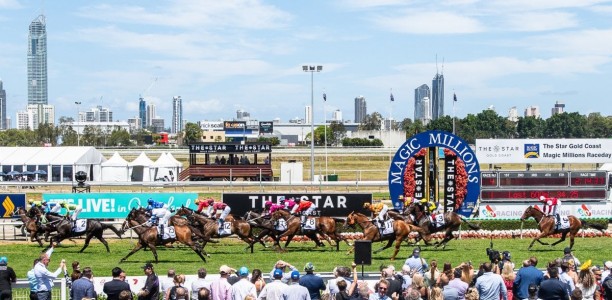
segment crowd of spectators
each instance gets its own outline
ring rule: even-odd
[[[143,287],[133,295],[124,270],[118,267],[111,269],[112,279],[104,283],[103,290],[107,300],[130,300],[136,297],[140,300],[295,300],[416,300],[425,299],[438,300],[481,299],[485,300],[530,299],[561,299],[612,300],[612,261],[607,261],[600,267],[587,260],[581,264],[568,247],[561,258],[541,264],[535,256],[523,260],[520,267],[512,262],[509,253],[503,255],[503,259],[482,263],[477,266],[467,262],[454,266],[446,262],[439,262],[434,259],[429,262],[421,255],[419,248],[415,248],[411,256],[407,258],[398,272],[393,265],[381,266],[379,279],[375,282],[360,280],[354,262],[351,267],[339,266],[333,269],[333,278],[326,280],[316,273],[315,265],[309,262],[301,269],[280,259],[273,265],[269,273],[269,280],[265,280],[261,270],[255,268],[251,273],[246,265],[237,270],[223,264],[219,269],[219,276],[207,281],[207,271],[204,267],[197,270],[197,279],[192,281],[190,286],[185,286],[186,277],[172,269],[167,270],[166,276],[158,277],[152,264],[147,262],[142,268],[146,279]],[[64,273],[70,288],[70,300],[96,299],[93,281],[94,271],[89,267],[82,268],[77,260],[72,263],[72,274],[68,276],[65,260],[61,260],[57,269],[49,269],[53,248],[33,261],[33,268],[26,274],[30,284],[30,300],[51,300],[54,279]],[[11,283],[15,282],[15,273],[8,265],[8,259],[0,256],[0,300],[11,299]]]

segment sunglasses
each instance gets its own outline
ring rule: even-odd
[[[387,288],[385,287],[379,287],[379,290],[387,290]]]

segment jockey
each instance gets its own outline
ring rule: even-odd
[[[367,202],[362,206],[366,209],[367,209],[373,213],[376,214],[375,220],[378,222],[379,226],[381,228],[388,210],[388,206],[385,204],[381,202],[380,203],[372,204],[368,202]]]
[[[171,213],[168,209],[168,207],[165,203],[153,200],[151,197],[147,201],[148,205],[145,209],[150,212],[152,217],[147,221],[154,225],[159,225],[159,234],[163,237],[164,231],[164,226],[166,226]]]
[[[298,197],[296,204],[292,209],[291,212],[293,214],[301,214],[300,218],[302,227],[305,225],[306,220],[306,216],[310,215],[317,207],[316,206],[313,202],[305,200],[300,200]]]
[[[216,202],[211,206],[209,206],[209,211],[212,207],[212,212],[211,216],[216,216],[217,209],[218,210],[222,210],[222,211],[218,219],[219,226],[223,226],[224,220],[231,211],[231,207],[228,205],[222,202]]]
[[[73,224],[76,222],[78,215],[82,210],[82,206],[64,201],[60,203],[60,207],[66,209],[66,217],[70,217],[71,221],[72,219]]]
[[[60,211],[62,207],[61,208],[61,203],[57,202],[49,202],[51,203],[47,203],[48,213],[55,214],[55,215],[59,215],[59,211]]]
[[[425,213],[430,216],[434,219],[435,219],[435,212],[437,208],[437,206],[435,202],[431,202],[426,199],[427,198],[420,199],[414,198],[413,203],[414,203],[422,208]]]
[[[295,210],[294,209],[298,204],[299,200],[297,201],[294,200],[294,198],[288,198],[290,199],[285,199],[281,201],[281,205],[282,203],[284,205],[284,209],[291,211]]]
[[[548,198],[542,195],[541,197],[540,195],[539,201],[543,203],[543,211],[546,216],[554,216],[556,219],[556,223],[557,227],[560,227],[560,216],[557,212],[557,211],[561,205],[561,201],[556,198],[552,197]]]
[[[31,199],[29,199],[28,202],[31,206],[30,210],[31,209],[35,207],[38,207],[40,210],[42,214],[41,215],[41,220],[39,220],[37,220],[37,224],[38,223],[41,221],[42,221],[43,224],[47,223],[47,220],[45,216],[45,213],[48,211],[47,202],[43,200],[38,200],[38,201]]]
[[[280,204],[276,204],[271,201],[266,201],[264,204],[264,208],[263,215],[268,218],[276,211],[280,210],[285,208],[285,206]]]
[[[202,210],[206,207],[208,212],[208,209],[213,202],[214,204],[214,199],[210,198],[206,198],[208,199],[196,199],[194,203],[198,205],[198,207],[196,211],[198,213],[202,213]]]

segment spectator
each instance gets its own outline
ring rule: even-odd
[[[154,269],[152,263],[147,263],[142,267],[144,272],[147,277],[145,283],[143,287],[137,294],[139,300],[155,300],[159,299],[159,289],[160,289],[158,276],[154,273]]]
[[[231,286],[231,300],[244,300],[248,295],[252,296],[256,298],[257,294],[255,284],[251,283],[248,278],[249,272],[248,268],[242,266],[238,271],[238,275],[240,278],[240,280]]]
[[[335,299],[338,300],[346,300],[352,297],[356,297],[360,296],[356,293],[357,284],[358,286],[358,281],[356,269],[356,265],[353,261],[352,268],[353,266],[353,280],[351,284],[350,283],[350,287],[345,280],[339,280],[337,283],[339,291],[336,295]]]
[[[370,294],[369,299],[372,300],[389,300],[390,298],[386,295],[389,285],[388,281],[384,279],[382,279],[378,281],[378,283],[374,286],[376,287],[376,291],[374,293]],[[395,300],[398,299],[398,295],[394,294],[391,298]]]
[[[280,269],[275,269],[272,275],[273,281],[265,285],[258,297],[259,300],[283,300],[283,290],[287,285],[282,282],[283,275],[283,271]]]
[[[53,281],[66,267],[65,260],[62,260],[58,268],[55,272],[50,272],[47,268],[50,261],[50,256],[46,253],[41,255],[40,260],[36,265],[34,269],[34,273],[37,281],[37,296],[39,300],[50,300],[52,295]]]
[[[251,284],[252,282],[255,286],[257,294],[258,296],[261,292],[261,291],[265,285],[266,284],[264,278],[263,280],[263,275],[260,269],[254,269],[251,275]]]
[[[559,275],[559,280],[560,280],[565,283],[570,287],[569,291],[570,295],[571,293],[575,288],[575,285],[573,280],[571,276],[567,273],[569,269],[569,264],[566,262],[561,262],[560,269],[561,269],[561,273]]]
[[[507,262],[509,262],[510,263],[513,270],[514,270],[515,266],[515,265],[511,260],[511,253],[508,251],[503,251],[502,254],[502,259],[499,264],[499,269],[503,271],[504,264]]]
[[[445,299],[442,293],[442,289],[440,287],[434,286],[430,288],[429,300],[443,300]]]
[[[210,300],[210,291],[208,288],[204,287],[198,291],[198,295],[197,299],[200,300]]]
[[[219,270],[220,278],[212,282],[210,286],[210,295],[212,300],[231,300],[231,285],[227,280],[230,275],[234,270],[226,265],[222,265]]]
[[[514,281],[516,277],[516,276],[513,269],[514,265],[511,261],[507,260],[503,265],[502,268],[501,275],[508,294],[507,298],[511,300],[513,299],[513,293]]]
[[[570,298],[572,300],[582,300],[587,298],[583,298],[583,295],[581,290],[580,289],[576,289],[571,293]]]
[[[476,288],[472,287],[469,287],[467,291],[465,297],[466,300],[479,300],[479,294]]]
[[[463,265],[462,268],[461,280],[469,285],[470,284],[472,283],[474,274],[474,269],[472,264],[471,261],[466,264]]]
[[[132,300],[133,298],[132,292],[129,290],[124,290],[119,293],[118,298],[120,300]]]
[[[38,300],[38,298],[36,294],[37,292],[37,286],[38,286],[36,277],[34,272],[34,268],[36,265],[40,260],[40,258],[36,258],[38,259],[34,259],[32,269],[30,269],[27,273],[27,277],[29,284],[30,290],[30,294],[29,296],[30,300]]]
[[[304,267],[306,274],[299,279],[299,284],[307,288],[310,294],[310,299],[315,300],[319,300],[321,297],[321,290],[325,290],[326,286],[323,280],[320,276],[314,275],[315,266],[309,261]]]
[[[496,300],[500,299],[500,295],[502,300],[507,300],[507,290],[504,284],[501,276],[492,272],[492,268],[493,266],[491,262],[485,262],[482,267],[484,272],[477,280],[475,286],[480,296],[480,300]]]
[[[297,269],[292,265],[288,263],[281,260],[280,260],[275,263],[275,267],[271,270],[270,274],[270,278],[272,278],[274,273],[277,269],[280,269],[283,273],[282,282],[286,284],[291,278],[291,272],[293,271],[297,271]],[[287,267],[289,267],[290,271],[286,271]]]
[[[516,277],[514,281],[514,292],[515,298],[524,299],[529,298],[528,287],[533,284],[537,287],[543,280],[543,273],[536,268],[538,262],[536,257],[533,257],[523,263],[523,267],[517,272]]]
[[[591,260],[586,261],[580,269],[579,278],[577,283],[576,288],[581,290],[582,294],[582,298],[586,300],[593,300],[596,291],[598,286],[596,280],[594,273],[590,269],[591,264]]]
[[[8,266],[8,258],[3,256],[4,257],[0,257],[0,300],[8,300],[12,299],[12,288],[11,283],[16,283],[16,275],[13,269]]]
[[[168,269],[167,273],[167,277],[163,278],[160,279],[161,290],[164,295],[166,294],[168,290],[174,286],[174,278],[176,274],[175,270],[173,269]]]
[[[413,289],[409,289],[406,293],[405,298],[407,300],[422,300],[421,295],[419,291]]]
[[[112,276],[112,280],[104,283],[103,287],[103,291],[106,295],[108,300],[118,300],[120,293],[125,290],[130,291],[130,287],[128,283],[124,281],[125,277],[121,278],[121,276],[123,273],[122,269],[118,267],[114,267],[111,272]]]
[[[198,294],[201,288],[210,288],[210,284],[209,283],[205,281],[205,279],[207,275],[207,270],[204,268],[199,268],[197,274],[198,278],[192,282],[191,287],[191,299],[198,299]]]
[[[388,283],[388,286],[386,294],[390,298],[393,294],[400,295],[402,294],[402,289],[401,287],[402,283],[395,278],[394,274],[392,269],[387,267],[382,270],[381,275],[381,279],[385,279]]]
[[[428,298],[428,292],[429,290],[425,283],[423,275],[421,273],[417,273],[413,275],[412,280],[413,278],[412,285],[412,289],[418,290],[421,294],[421,298],[426,299]]]
[[[525,299],[532,300],[540,300],[542,299],[538,298],[538,285],[534,284],[530,284],[528,288],[528,297]]]
[[[420,249],[416,247],[413,251],[413,252],[411,257],[407,258],[404,264],[409,266],[413,272],[417,272],[423,275],[424,275],[426,270],[427,270],[428,266],[425,260],[426,259],[421,258],[420,255]]]
[[[549,279],[545,280],[540,284],[540,288],[538,292],[538,298],[545,300],[559,299],[564,300],[569,300],[569,295],[567,291],[569,290],[569,286],[558,279],[559,272],[557,267],[550,267],[547,269],[548,273]]]
[[[600,281],[600,282],[602,285],[604,281],[608,276],[611,272],[612,266],[612,261],[606,261],[604,264],[604,269],[602,273],[602,277]]]
[[[370,290],[366,283],[365,285],[359,286],[358,287],[358,297],[356,297],[356,299],[361,300],[369,300]],[[325,294],[328,295],[330,294]]]
[[[291,281],[282,291],[282,296],[283,300],[311,300],[309,290],[305,287],[299,284],[300,276],[300,272],[296,270],[292,271],[290,275]]]
[[[580,266],[580,262],[575,256],[571,250],[571,248],[570,247],[566,247],[565,249],[564,247],[564,255],[561,261],[568,262],[571,260],[573,260],[574,264],[574,271],[577,271],[577,266]]]
[[[185,281],[185,277],[183,274],[179,274],[174,276],[173,283],[175,285],[165,291],[164,298],[166,300],[174,300],[181,299],[181,295],[183,295],[182,298],[189,298],[184,296],[185,291],[187,290],[183,287],[183,285]]]
[[[402,285],[402,289],[404,290],[410,287],[412,284],[411,270],[409,266],[407,265],[403,265],[402,268],[402,272],[401,272],[403,280]]]
[[[603,279],[602,287],[603,293],[603,298],[606,300],[612,300],[612,273],[608,273],[608,274],[609,275],[604,278]]]
[[[462,268],[456,268],[453,273],[453,279],[449,281],[448,286],[456,289],[458,294],[458,298],[462,300],[465,299],[465,295],[469,286],[468,284],[461,279],[461,277],[463,273]]]
[[[442,289],[443,300],[459,300],[459,294],[458,290],[451,286],[449,286],[449,279],[450,278],[446,277],[445,278],[441,278],[439,281],[440,286]],[[453,274],[451,273],[450,275],[452,279]]]
[[[578,274],[574,265],[574,260],[570,260],[567,262],[568,266],[567,274],[571,277],[574,284],[574,285],[578,283]]]
[[[432,259],[430,265],[430,269],[424,275],[426,282],[430,287],[434,285],[437,281],[440,275],[440,272],[437,267],[438,266],[437,261],[438,260]]]
[[[73,282],[72,288],[70,290],[70,296],[72,300],[81,300],[85,298],[95,299],[97,295],[94,289],[93,280],[93,273],[90,267],[87,267],[83,269],[81,278]]]

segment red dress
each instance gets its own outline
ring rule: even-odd
[[[507,289],[507,299],[509,300],[513,299],[513,280],[508,280],[504,279],[504,284]]]

